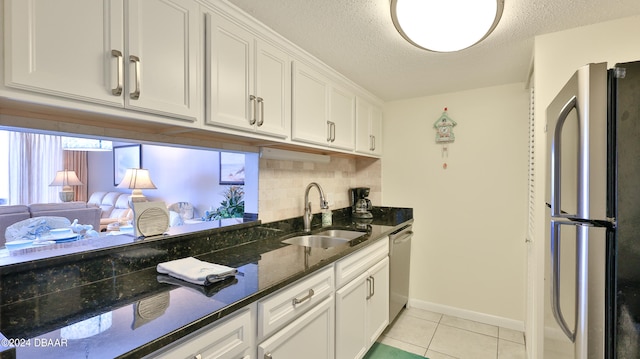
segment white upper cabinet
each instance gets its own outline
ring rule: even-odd
[[[199,25],[198,21],[199,5],[189,0],[5,0],[5,85],[12,87],[79,100],[126,108],[173,117],[196,120],[201,111],[200,93],[198,86]]]
[[[329,127],[327,122],[329,117],[328,111],[329,93],[329,82],[317,72],[299,62],[294,62],[293,67],[292,112],[292,139],[295,140],[325,145],[328,143],[329,133]]]
[[[290,117],[289,103],[290,95],[290,60],[286,52],[256,37],[243,27],[217,13],[206,13],[207,27],[207,35],[206,64],[208,73],[206,85],[207,93],[206,104],[207,124],[215,125],[270,135],[282,138],[288,137]]]
[[[122,53],[124,41],[123,2],[108,0],[97,1],[77,0],[52,1],[48,0],[5,0],[5,82],[7,86],[115,106],[123,106],[122,95],[114,96],[110,90],[117,86],[116,74],[119,61],[110,54],[113,49]]]
[[[354,136],[355,128],[355,94],[334,86],[331,89],[330,101],[329,142],[332,147],[348,150],[353,150],[355,140]]]
[[[355,95],[332,83],[328,78],[318,71],[299,62],[295,62],[293,66],[292,113],[292,139],[294,140],[348,150],[354,150],[355,106]]]
[[[362,153],[380,156],[382,155],[382,111],[379,107],[375,106],[364,100],[358,97],[356,101],[356,151]]]
[[[128,50],[125,54],[125,106],[132,109],[195,120],[201,113],[201,94],[198,77],[199,49],[200,44],[199,5],[191,0],[128,0],[126,11],[128,22],[127,28]]]

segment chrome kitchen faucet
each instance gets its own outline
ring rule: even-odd
[[[320,199],[320,209],[328,209],[328,203],[325,199],[324,193],[322,189],[318,183],[312,182],[306,187],[304,200],[305,206],[305,210],[303,218],[304,222],[304,231],[307,232],[311,231],[311,223],[313,216],[311,209],[311,202],[309,202],[309,192],[312,187],[317,187],[319,193]]]

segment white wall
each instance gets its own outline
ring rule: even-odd
[[[627,18],[540,36],[535,38],[535,75],[534,79],[536,124],[536,153],[542,154],[546,153],[546,139],[544,131],[546,120],[546,108],[557,93],[571,76],[577,68],[588,63],[608,62],[609,67],[621,62],[640,60],[640,42],[637,37],[640,32],[640,15]],[[534,290],[534,306],[531,310],[532,331],[529,336],[530,358],[542,358],[542,344],[544,285],[544,241],[545,225],[544,220],[545,210],[543,205],[546,182],[547,162],[543,155],[538,155],[536,161],[536,204],[535,225],[534,258],[536,271],[530,287]]]
[[[522,329],[525,312],[525,248],[527,190],[528,92],[522,83],[404,100],[387,103],[384,110],[384,157],[382,163],[383,204],[391,206],[408,206],[414,208],[414,238],[412,244],[410,299],[412,305],[447,312],[465,317]],[[444,107],[448,107],[448,114],[458,124],[454,129],[456,141],[449,145],[448,158],[443,158],[441,146],[436,144],[433,124],[441,115]],[[441,167],[446,161],[448,169]]]
[[[152,180],[158,189],[154,190],[144,190],[143,194],[151,200],[162,200],[168,205],[177,202],[184,201],[192,203],[197,209],[197,215],[202,216],[210,207],[217,208],[223,199],[222,193],[228,186],[219,184],[219,151],[202,150],[142,144],[142,164],[143,168],[149,169]],[[115,191],[126,192],[128,191],[115,188],[113,182],[113,152],[89,152],[89,194],[98,191]],[[245,212],[252,213],[257,213],[258,207],[258,157],[256,153],[247,156],[250,163],[254,170],[246,172],[245,189]],[[114,146],[127,145],[123,143],[114,143]]]

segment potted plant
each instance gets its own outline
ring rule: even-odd
[[[244,190],[242,186],[229,186],[222,194],[225,198],[220,204],[220,206],[214,211],[206,211],[203,220],[208,221],[230,218],[242,218],[244,215]]]

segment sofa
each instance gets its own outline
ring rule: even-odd
[[[129,205],[129,194],[120,192],[94,192],[90,197],[87,203],[90,205],[95,205],[101,209],[101,213],[99,231],[106,231],[108,226],[113,223],[124,224],[133,220],[133,212]]]
[[[64,217],[68,219],[72,222],[77,219],[79,223],[85,225],[90,223],[96,231],[100,226],[100,220],[101,210],[96,206],[82,202],[51,203],[39,203],[27,205],[4,205],[0,206],[0,246],[4,246],[6,241],[5,236],[6,228],[13,224],[29,218],[40,217]]]

